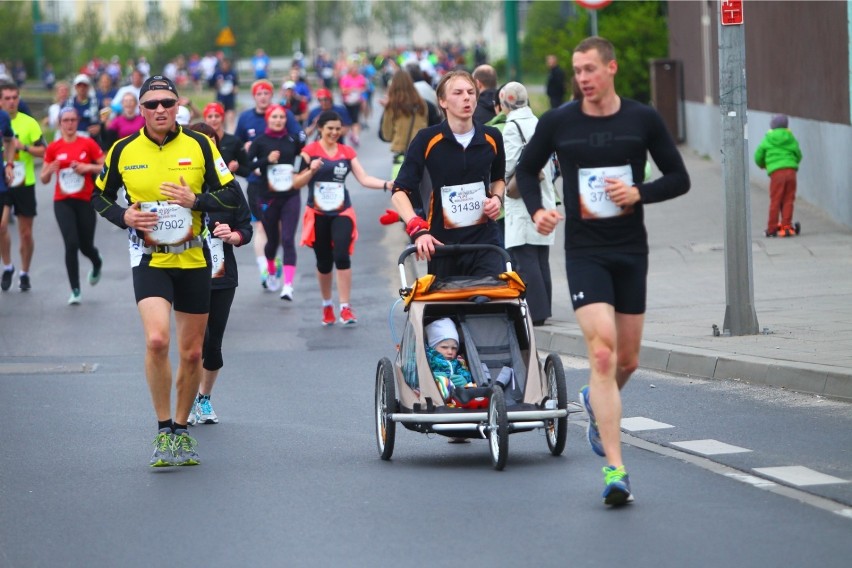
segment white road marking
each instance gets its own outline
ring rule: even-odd
[[[748,484],[758,488],[768,488],[777,486],[777,484],[771,481],[758,477],[746,474],[738,473],[726,473],[725,476]]]
[[[630,417],[621,419],[621,428],[628,431],[634,432],[650,430],[673,428],[675,426],[661,422],[656,421],[645,417]]]
[[[804,486],[849,483],[849,481],[829,475],[821,473],[803,466],[783,466],[781,467],[753,468],[753,471],[765,476],[777,479],[785,483],[797,486]]]
[[[712,455],[727,454],[751,452],[753,450],[732,445],[713,439],[705,439],[703,440],[696,440],[676,442],[672,442],[672,445],[690,451],[704,455]]]
[[[846,483],[852,482],[815,471],[803,466],[752,468],[754,472],[764,477],[749,474],[702,456],[750,452],[753,450],[728,444],[712,439],[674,442],[667,446],[632,436],[628,432],[674,428],[675,426],[642,416],[623,418],[620,425],[625,432],[622,436],[622,443],[663,455],[677,458],[707,470],[765,491],[799,501],[815,508],[836,514],[842,517],[852,520],[852,508],[833,500],[810,493],[805,489],[795,488],[816,485]],[[587,362],[581,359],[562,356],[565,368],[587,368]],[[586,423],[584,410],[581,420],[573,423],[581,422]],[[777,479],[780,483],[776,483],[766,477]],[[579,403],[573,402],[576,406],[580,407]]]
[[[848,519],[852,520],[852,510],[846,505],[830,499],[809,493],[805,490],[780,484],[744,473],[729,466],[714,461],[710,458],[684,452],[675,448],[658,444],[627,434],[622,434],[622,443],[661,455],[678,459],[719,475],[752,485],[756,488],[806,504],[815,508],[836,514]]]

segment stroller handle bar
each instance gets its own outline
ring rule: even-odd
[[[444,256],[476,251],[491,251],[500,254],[504,259],[506,266],[506,272],[512,272],[511,258],[508,252],[504,249],[495,245],[485,244],[451,244],[449,245],[441,245],[435,246],[435,256]],[[406,288],[407,283],[404,262],[409,255],[417,252],[416,246],[410,245],[400,255],[398,264],[402,288]]]

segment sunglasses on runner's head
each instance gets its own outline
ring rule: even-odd
[[[177,99],[167,98],[166,99],[148,100],[150,101],[140,102],[140,105],[149,110],[156,110],[160,104],[165,109],[169,109],[173,107],[177,104]]]

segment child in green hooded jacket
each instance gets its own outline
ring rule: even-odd
[[[770,197],[769,214],[765,236],[770,237],[791,237],[799,234],[801,229],[800,223],[793,223],[793,210],[797,186],[797,172],[802,156],[798,141],[788,127],[788,116],[779,113],[771,119],[769,130],[755,151],[755,162],[761,169],[765,168],[770,177]]]

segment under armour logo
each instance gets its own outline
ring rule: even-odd
[[[582,291],[578,293],[573,295],[572,296],[573,301],[576,302],[579,300],[583,300],[584,298],[584,294]]]

